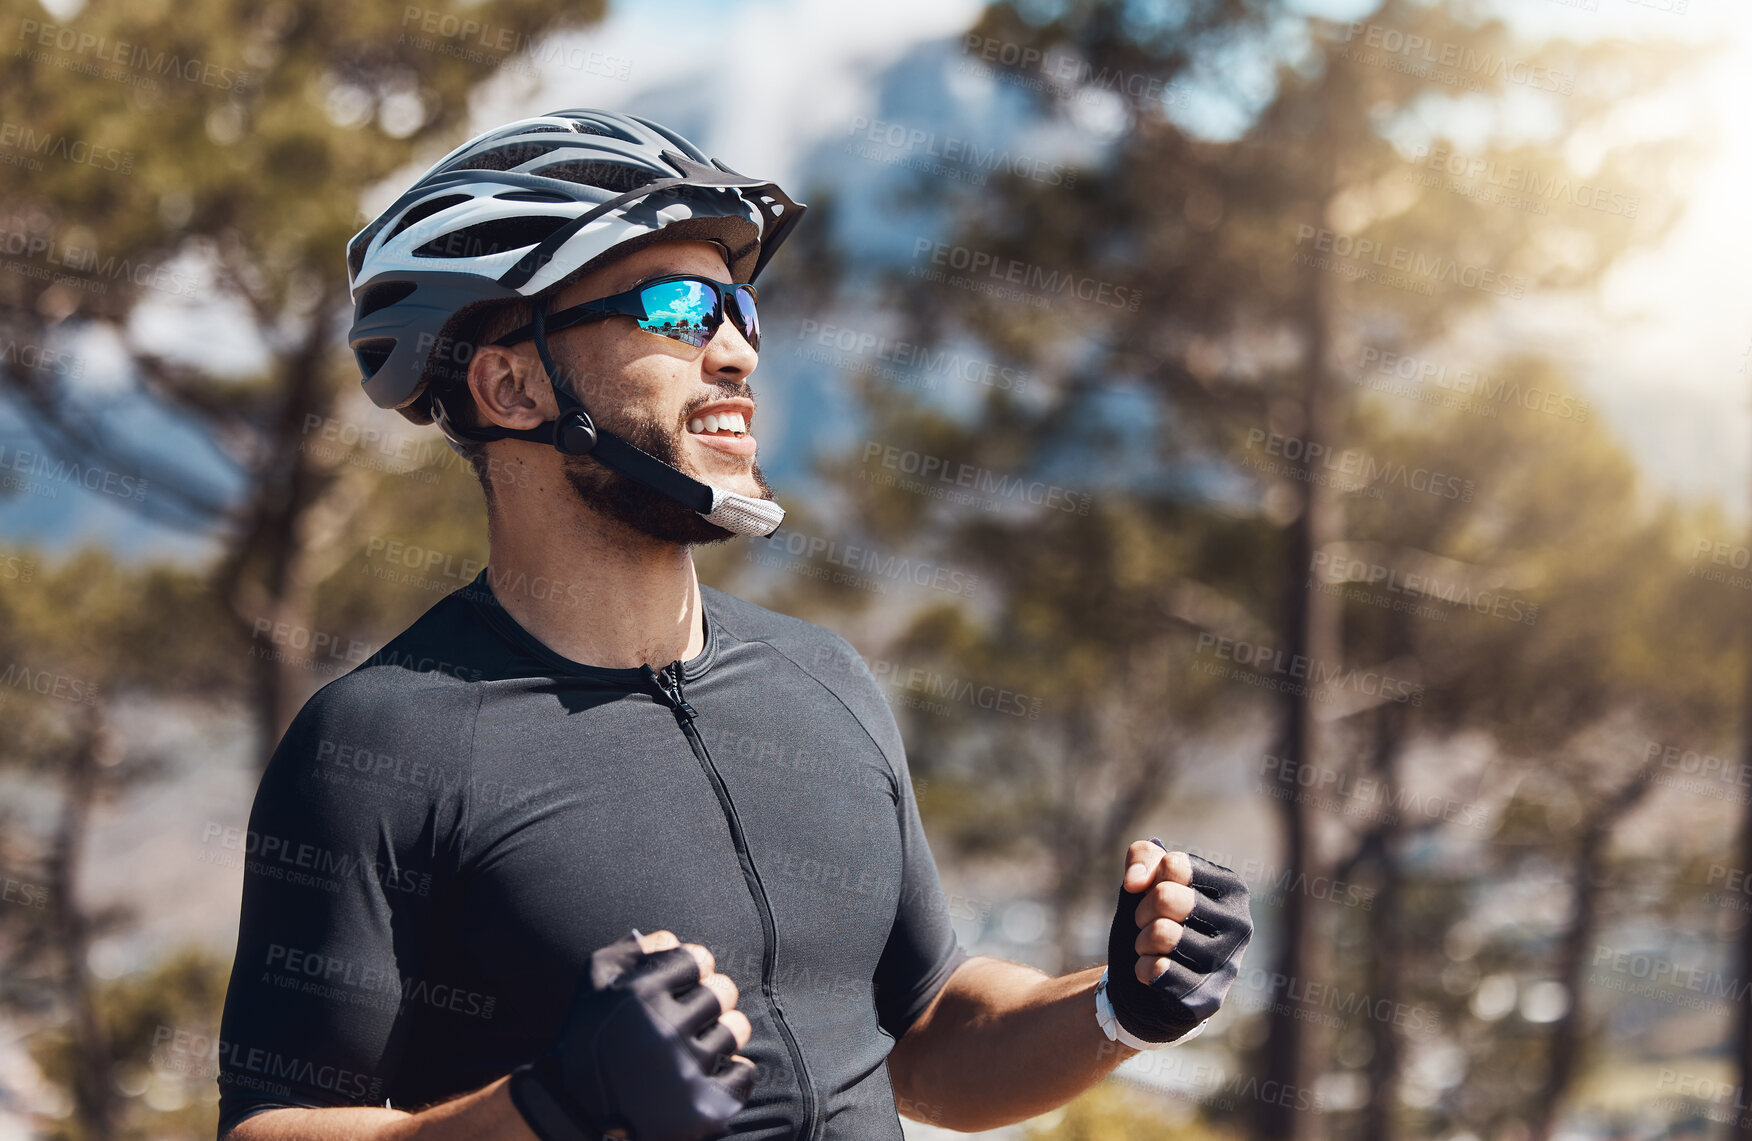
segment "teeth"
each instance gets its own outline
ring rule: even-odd
[[[691,419],[687,426],[690,432],[698,434],[709,434],[723,431],[741,435],[747,433],[747,421],[744,415],[738,412],[724,412]]]

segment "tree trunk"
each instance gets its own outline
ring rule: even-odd
[[[116,1133],[119,1102],[112,1075],[113,1051],[98,1009],[89,961],[92,928],[77,891],[90,815],[101,782],[99,752],[109,745],[103,709],[96,706],[69,758],[63,781],[63,803],[49,864],[53,935],[62,969],[61,987],[68,1008],[72,1053],[71,1083],[75,1114],[85,1141],[109,1141]]]
[[[1403,742],[1406,713],[1404,705],[1389,700],[1375,710],[1377,729],[1371,765],[1385,816],[1371,832],[1372,856],[1376,867],[1375,892],[1369,922],[1373,954],[1369,976],[1369,1011],[1398,1011],[1404,974],[1403,911],[1403,877],[1399,861],[1401,827],[1397,809],[1398,762]],[[1398,1081],[1402,1063],[1401,1043],[1392,1018],[1369,1017],[1368,1024],[1373,1048],[1368,1065],[1369,1097],[1362,1110],[1361,1141],[1393,1141],[1397,1136]]]
[[[1744,1141],[1752,1141],[1752,1111],[1748,1111],[1749,1093],[1752,1089],[1752,995],[1747,995],[1738,1005],[1734,1031],[1738,1086],[1734,1103],[1738,1108],[1737,1121],[1728,1128],[1729,1135]],[[1752,626],[1748,627],[1743,682],[1742,764],[1752,769]],[[1743,810],[1738,843],[1740,869],[1752,869],[1752,798],[1748,798]],[[1742,925],[1738,951],[1740,979],[1752,979],[1752,920]]]
[[[1313,586],[1309,579],[1313,555],[1333,537],[1336,508],[1316,477],[1321,474],[1308,457],[1314,443],[1329,445],[1335,436],[1328,376],[1329,331],[1325,285],[1318,269],[1304,269],[1305,388],[1302,397],[1304,446],[1293,475],[1302,492],[1303,508],[1289,527],[1285,555],[1285,621],[1283,726],[1280,746],[1282,770],[1293,774],[1320,762],[1315,705],[1321,678],[1338,668],[1337,612],[1331,597]],[[1307,806],[1299,796],[1274,800],[1281,827],[1283,874],[1288,885],[1280,914],[1281,940],[1273,969],[1276,982],[1268,1008],[1268,1032],[1263,1051],[1262,1088],[1289,1092],[1280,1097],[1262,1098],[1255,1119],[1254,1137],[1261,1141],[1312,1141],[1320,1135],[1315,1113],[1296,1107],[1310,1100],[1314,1074],[1309,1062],[1308,1023],[1297,1019],[1287,989],[1302,991],[1321,974],[1314,966],[1316,951],[1311,912],[1303,887],[1317,875]]]
[[[257,763],[264,768],[272,750],[301,705],[310,680],[304,661],[306,652],[321,660],[313,645],[311,589],[299,573],[301,522],[321,493],[325,477],[312,463],[305,442],[307,417],[331,415],[334,403],[323,382],[323,360],[327,351],[327,323],[318,320],[300,347],[285,361],[285,400],[268,432],[267,453],[245,523],[218,574],[216,586],[251,641],[253,712],[258,735]],[[327,314],[331,307],[326,299],[316,310]],[[303,631],[280,638],[275,631]]]

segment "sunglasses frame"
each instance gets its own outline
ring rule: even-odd
[[[726,283],[698,274],[683,273],[668,275],[643,282],[627,291],[586,302],[547,315],[544,322],[546,334],[595,321],[625,316],[642,322],[651,320],[643,299],[645,291],[658,286],[679,281],[704,284],[717,296],[716,321],[710,328],[710,337],[715,337],[724,322],[729,319],[754,350],[759,349],[758,314],[746,314],[736,299],[737,290],[747,289],[758,306],[758,292],[751,283]],[[497,346],[511,346],[533,338],[536,326],[532,322],[514,330],[492,343]],[[654,329],[643,330],[690,347],[703,348]],[[744,326],[752,316],[756,331],[751,335]]]

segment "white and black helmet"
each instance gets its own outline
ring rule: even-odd
[[[371,401],[424,425],[435,420],[451,439],[536,438],[570,454],[592,454],[604,464],[680,500],[730,531],[769,534],[784,513],[769,501],[754,501],[704,485],[598,428],[575,397],[556,384],[563,415],[540,430],[479,435],[459,428],[434,398],[437,378],[464,374],[472,347],[461,334],[484,305],[545,296],[576,276],[657,240],[705,239],[722,245],[733,281],[752,283],[805,210],[773,183],[740,175],[667,128],[637,116],[573,108],[518,121],[479,135],[445,156],[348,244],[348,270],[355,311],[349,339]],[[545,337],[537,333],[537,348],[548,363]]]
[[[774,184],[736,174],[673,131],[638,116],[573,108],[515,122],[477,136],[448,154],[348,243],[348,267],[355,317],[349,338],[371,400],[423,424],[432,419],[424,399],[434,358],[453,349],[459,321],[484,303],[530,298],[658,237],[714,240],[725,248],[733,280],[753,282],[804,210]]]

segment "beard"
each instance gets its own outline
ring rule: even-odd
[[[562,471],[573,490],[586,505],[651,538],[668,543],[691,546],[719,542],[735,536],[674,499],[610,469],[589,456],[564,456]],[[702,482],[708,482],[683,464],[679,442],[691,409],[682,416],[682,427],[669,430],[652,417],[636,415],[612,426],[599,421],[599,426],[665,463]],[[751,472],[760,499],[773,499],[773,493],[755,462]],[[698,406],[705,406],[710,400],[700,399]]]

